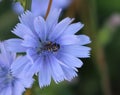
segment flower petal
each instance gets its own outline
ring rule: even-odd
[[[51,73],[53,78],[56,83],[60,82],[64,80],[64,74],[60,64],[60,61],[56,59],[53,55],[50,55],[48,61],[49,59],[49,63],[51,67]]]
[[[49,59],[48,61],[46,56],[45,58],[42,58],[42,59],[38,61],[40,65],[39,76],[39,85],[42,89],[42,87],[50,85],[51,79],[51,70],[49,62]]]
[[[18,38],[14,39],[16,38],[7,40],[4,42],[7,49],[8,50],[12,52],[25,52],[26,50],[26,48],[21,45],[22,41],[22,39],[16,39]]]
[[[48,39],[52,41],[55,41],[64,31],[68,26],[74,19],[68,18],[68,17],[64,19],[56,25],[53,31],[51,31],[51,32]]]
[[[32,13],[36,16],[41,16],[39,15],[44,16],[46,14],[48,3],[49,5],[49,0],[32,0],[32,1],[31,5],[32,3],[31,8]]]
[[[65,79],[69,81],[71,81],[75,76],[76,78],[77,74],[73,69],[64,67],[63,65],[62,67],[63,71],[65,75]]]
[[[65,34],[74,34],[78,32],[82,27],[83,29],[84,24],[83,24],[79,22],[78,23],[74,23],[68,26],[69,27],[65,30]]]
[[[34,21],[34,24],[35,30],[39,36],[41,41],[46,41],[47,33],[46,23],[44,19],[43,18],[39,16],[40,17],[36,17]]]
[[[61,11],[61,9],[57,10],[59,9],[54,9],[54,10],[50,12],[46,20],[47,28],[48,26],[48,31],[51,32],[55,26],[56,24],[57,26],[58,21]]]
[[[20,22],[28,27],[33,31],[34,31],[34,27],[33,23],[34,19],[34,15],[29,11],[27,11],[19,17]]]
[[[24,9],[20,2],[17,2],[12,4],[12,8],[15,13],[19,15],[23,13],[24,13]]]
[[[20,79],[21,84],[23,84],[25,88],[30,88],[31,87],[33,82],[34,82],[34,79],[31,77],[23,76],[25,77],[21,78]]]
[[[76,35],[66,35],[59,37],[59,39],[55,41],[61,45],[68,45],[75,44],[79,44],[79,40]]]
[[[40,43],[38,39],[33,36],[26,35],[25,34],[24,39],[21,45],[26,46],[24,47],[29,47],[34,48],[38,47]]]
[[[31,66],[28,71],[27,75],[30,76],[34,77],[33,76],[35,73],[37,75],[40,70],[41,63],[39,62],[43,59],[39,56],[38,60],[37,58],[36,60]]]
[[[53,0],[53,4],[52,8],[63,8],[63,9],[67,7],[69,7],[67,6],[71,4],[72,0]]]
[[[85,45],[91,43],[90,38],[88,36],[84,35],[77,35],[79,39],[80,43],[79,41],[80,45]]]
[[[37,53],[36,48],[30,48],[32,49],[28,49],[27,52],[27,56],[31,61],[33,64],[37,59],[38,57],[39,59],[39,55]]]
[[[91,49],[89,47],[76,45],[67,45],[65,46],[61,46],[60,52],[69,54],[76,57],[82,58],[86,58],[90,56],[90,51]]]
[[[59,53],[58,55],[59,55],[58,59],[62,62],[69,66],[71,68],[76,68],[74,67],[80,68],[83,64],[83,62],[79,59],[71,55],[63,53]]]
[[[4,42],[3,42],[1,43],[0,44],[0,52],[1,50],[0,58],[1,60],[0,61],[4,63],[5,65],[9,67],[14,59],[14,54],[13,54],[10,52],[8,52],[5,46]]]
[[[9,85],[8,86],[1,89],[0,90],[0,95],[12,95],[12,87],[13,86]]]
[[[34,35],[29,27],[28,27],[23,24],[20,23],[18,24],[17,25],[13,31],[12,32],[16,35],[22,38],[24,38],[24,35],[29,35],[33,36]]]
[[[13,93],[11,94],[16,95],[22,95],[22,94],[25,90],[25,89],[22,84],[23,83],[20,83],[19,79],[17,80],[15,80],[13,86]]]
[[[24,67],[29,67],[26,65],[33,65],[31,64],[30,64],[29,59],[25,56],[21,57],[23,56],[19,56],[13,63],[11,66],[11,70],[14,76],[20,76],[24,77],[25,76],[27,72],[25,73],[22,71],[26,68]],[[29,68],[28,69],[29,71]],[[22,74],[22,72],[23,72],[23,73]]]

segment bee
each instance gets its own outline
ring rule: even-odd
[[[53,52],[57,52],[60,48],[60,45],[56,43],[49,42],[45,45],[44,49],[45,47],[45,50]]]

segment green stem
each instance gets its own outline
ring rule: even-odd
[[[25,10],[30,10],[31,6],[31,4],[32,0],[25,0]]]

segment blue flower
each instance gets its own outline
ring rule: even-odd
[[[16,71],[18,70],[15,68],[13,68],[17,66],[16,64],[19,64],[19,66],[24,63],[25,65],[26,61],[25,63],[25,58],[23,57],[18,57],[16,60],[15,56],[16,58],[15,54],[13,54],[7,51],[3,43],[0,43],[0,95],[22,95],[22,94],[25,90],[25,88],[27,88],[31,87],[31,85],[33,81],[33,79],[31,78],[29,78],[24,75],[22,77],[22,73],[20,77],[19,74],[20,73],[22,72],[20,71]],[[20,67],[17,67],[17,69],[18,68]],[[16,72],[20,72],[18,73]]]
[[[31,6],[31,10],[34,15],[37,16],[42,15],[40,16],[45,16],[45,14],[46,14],[49,3],[49,0],[32,0]],[[63,8],[64,9],[65,8],[69,5],[71,5],[69,4],[73,1],[71,0],[53,0],[51,8],[51,12],[50,10],[51,13],[54,9],[55,7],[56,9]],[[13,3],[13,11],[19,15],[23,13],[24,12],[24,8],[23,7],[20,3],[21,2],[15,2],[17,3]]]
[[[45,16],[48,6],[50,0],[32,0],[31,10],[35,16],[37,16],[42,15],[40,16]],[[51,12],[50,10],[51,13],[56,7],[57,9],[62,8],[63,9],[69,6],[72,1],[73,0],[53,0],[51,8]]]
[[[13,3],[12,7],[13,11],[19,15],[23,13],[24,13],[24,9],[20,2],[15,2],[17,3]]]
[[[80,23],[81,22],[70,24],[75,20],[68,17],[59,22],[58,21],[61,10],[53,10],[48,16],[46,20],[40,16],[36,17],[30,12],[28,11],[20,17],[19,16],[20,21],[12,32],[16,35],[20,37],[21,38],[16,38],[7,40],[6,43],[7,49],[13,52],[25,52],[27,53],[27,57],[30,59],[33,64],[31,68],[27,68],[30,69],[29,73],[32,74],[36,73],[39,77],[39,83],[40,87],[46,86],[50,84],[51,80],[51,77],[57,83],[62,81],[65,80],[71,81],[73,78],[77,76],[77,69],[75,68],[80,68],[83,64],[83,62],[79,59],[77,58],[85,58],[89,57],[90,48],[85,46],[83,46],[91,42],[88,36],[84,35],[75,35],[84,25]]]

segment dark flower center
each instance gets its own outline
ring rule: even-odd
[[[51,41],[44,43],[43,42],[42,46],[35,48],[37,49],[37,53],[40,54],[41,53],[45,53],[46,55],[46,52],[56,52],[60,49],[60,45],[56,43],[50,42]]]
[[[52,52],[56,52],[60,49],[60,45],[56,43],[49,42],[45,44],[43,50]]]

